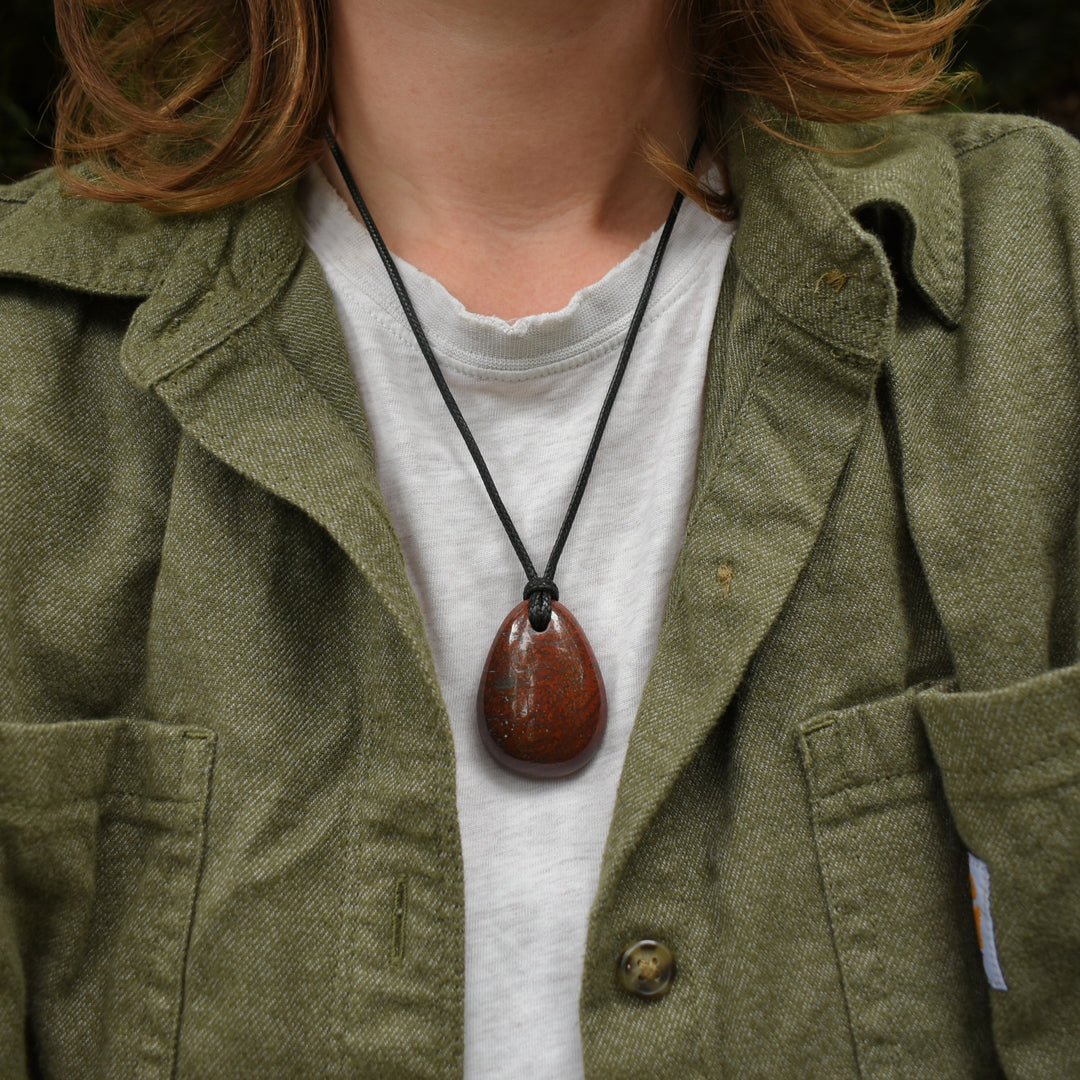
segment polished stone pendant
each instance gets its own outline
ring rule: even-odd
[[[512,609],[493,640],[479,689],[478,718],[481,739],[497,762],[511,771],[530,776],[551,777],[565,776],[584,767],[596,755],[606,727],[607,701],[602,677],[592,649],[579,624],[562,604],[552,602],[550,622],[543,631],[536,631],[530,623],[528,600]]]

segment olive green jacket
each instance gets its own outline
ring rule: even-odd
[[[848,130],[791,125],[790,138],[827,146],[822,154],[735,123],[727,150],[742,214],[716,321],[694,503],[653,667],[632,735],[590,923],[580,1010],[587,1077],[931,1080],[1080,1077],[1080,581],[1079,152],[1070,138],[1036,121],[949,115]],[[47,174],[0,193],[0,1078],[453,1078],[462,1072],[463,896],[451,735],[418,608],[376,480],[368,432],[330,295],[294,217],[291,191],[183,220],[68,197]],[[650,1002],[622,990],[615,962],[629,941],[661,939],[678,963],[670,993]],[[970,899],[968,851],[989,866],[993,929],[979,916],[1008,990],[988,985]]]

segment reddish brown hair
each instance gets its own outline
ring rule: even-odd
[[[57,24],[71,73],[58,99],[56,160],[73,190],[101,199],[141,203],[170,213],[204,210],[262,194],[296,176],[322,151],[321,134],[328,108],[328,0],[56,0]],[[784,111],[810,119],[844,122],[926,109],[948,98],[956,81],[945,72],[952,38],[980,0],[934,0],[932,11],[899,9],[889,0],[679,0],[697,50],[703,120],[714,146],[718,140],[719,101],[726,91],[755,93]],[[649,155],[676,185],[701,200],[692,178],[660,152]],[[70,173],[79,160],[89,162],[90,172]]]

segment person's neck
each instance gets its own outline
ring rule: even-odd
[[[673,191],[640,154],[640,131],[647,131],[677,155],[685,153],[696,129],[695,93],[676,19],[667,14],[672,0],[397,0],[334,0],[332,30],[333,112],[337,137],[390,250],[437,279],[470,310],[509,319],[563,307],[578,289],[600,278],[663,223]],[[339,191],[344,191],[331,161],[323,167]]]

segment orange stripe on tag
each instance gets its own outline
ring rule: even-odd
[[[982,929],[982,914],[981,909],[977,903],[978,895],[976,883],[973,876],[969,871],[969,880],[973,904],[973,909],[978,943],[981,952],[984,948]]]

